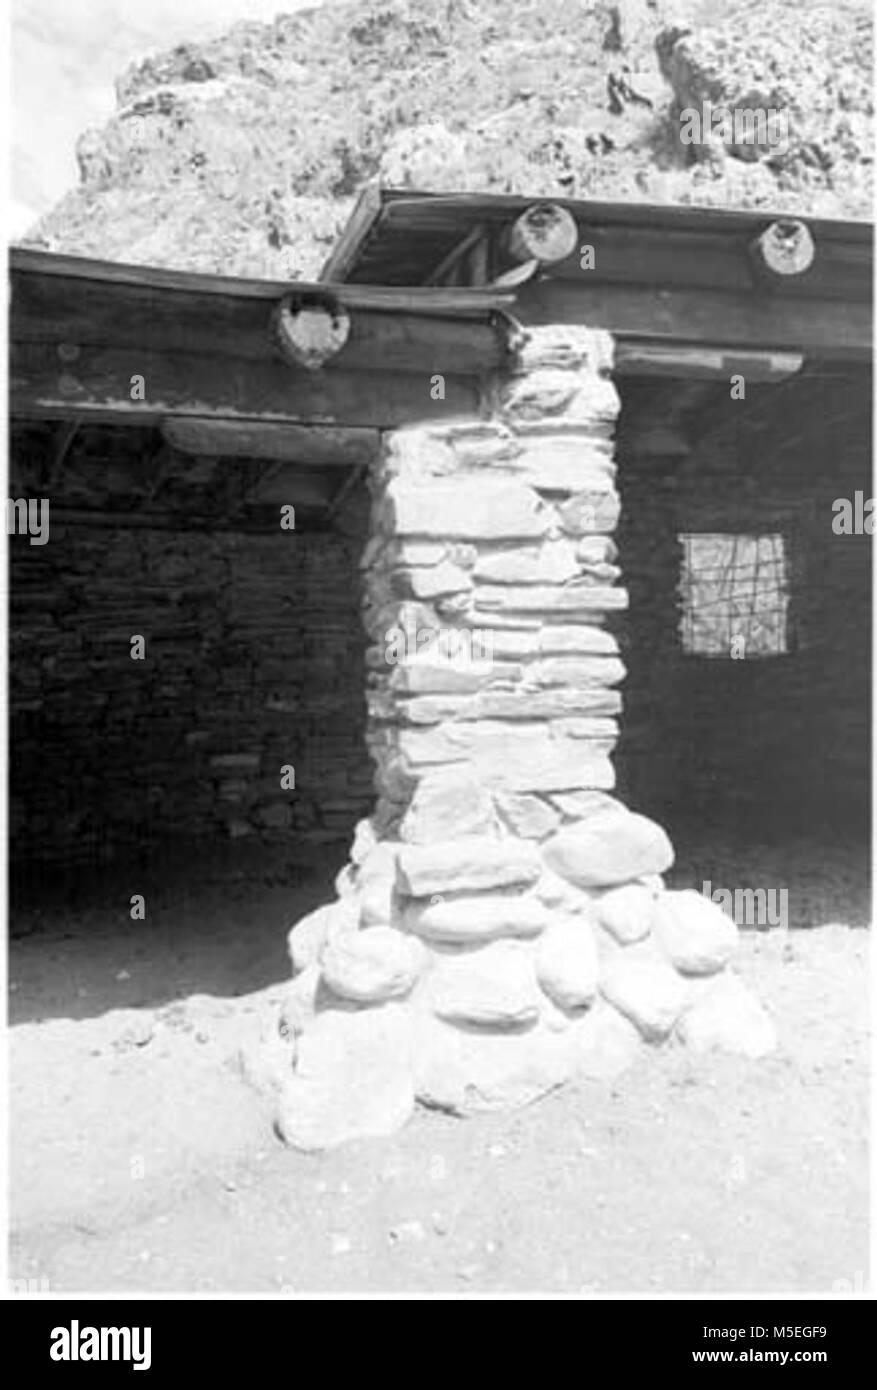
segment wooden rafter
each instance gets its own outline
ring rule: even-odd
[[[615,354],[615,372],[622,376],[679,377],[691,380],[729,379],[732,374],[743,374],[747,381],[762,383],[781,381],[797,374],[805,361],[801,353],[749,350],[703,343],[692,346],[649,342],[627,341],[617,344]]]
[[[483,225],[478,224],[469,231],[442,259],[428,277],[426,281],[427,286],[447,284],[452,272],[459,269],[467,256],[484,237],[486,230]]]
[[[187,454],[212,454],[221,458],[229,457],[270,459],[309,467],[336,466],[350,467],[368,463],[377,455],[381,435],[374,429],[225,420],[209,417],[177,417],[164,421],[161,431],[170,445],[179,452]]]

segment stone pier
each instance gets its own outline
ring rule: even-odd
[[[295,1147],[320,1148],[357,1136],[388,1133],[405,1122],[417,1102],[459,1113],[522,1105],[575,1078],[612,1079],[655,1044],[722,1047],[759,1056],[776,1045],[770,1019],[729,968],[738,934],[732,920],[695,891],[669,891],[662,877],[674,860],[664,829],[616,800],[611,756],[617,737],[624,669],[610,619],[627,605],[612,536],[619,515],[612,437],[620,402],[612,379],[612,341],[606,334],[572,326],[530,329],[501,377],[486,384],[481,415],[388,432],[371,477],[371,533],[362,561],[368,675],[369,749],[375,765],[375,813],[359,824],[348,863],[336,880],[337,899],[294,925],[288,937],[294,977],[269,1049],[278,1129]]]

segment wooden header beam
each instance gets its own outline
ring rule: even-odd
[[[709,352],[719,343],[723,352],[790,353],[869,362],[872,356],[872,315],[870,302],[853,303],[725,293],[713,291],[623,286],[583,282],[572,287],[569,282],[547,278],[529,283],[520,289],[515,312],[523,324],[582,323],[606,329],[618,337],[665,347],[702,345]]]
[[[432,400],[429,373],[409,374],[387,371],[354,372],[331,368],[322,373],[294,372],[282,362],[253,361],[203,353],[173,353],[91,346],[78,349],[74,361],[61,360],[55,347],[46,343],[12,343],[10,353],[10,414],[25,418],[67,418],[134,425],[161,424],[170,416],[214,416],[255,427],[264,423],[300,423],[387,428],[432,418],[447,420],[449,415],[477,413],[481,402],[476,379],[449,375],[444,378],[444,399]]]
[[[212,417],[238,422],[389,428],[413,421],[479,410],[479,380],[502,364],[506,353],[505,335],[492,319],[496,311],[513,303],[513,295],[489,290],[406,288],[294,286],[296,295],[336,300],[349,320],[347,342],[317,371],[285,360],[276,340],[277,311],[291,293],[291,285],[184,274],[15,250],[11,254],[10,407],[13,415],[34,418],[73,418],[154,425],[169,417]],[[434,375],[443,376],[445,393],[437,398],[431,388]]]
[[[677,377],[692,381],[727,380],[734,374],[742,374],[748,382],[758,383],[777,382],[799,373],[805,361],[801,353],[750,351],[703,343],[693,346],[624,340],[616,344],[614,366],[616,375],[643,377]]]
[[[260,423],[192,416],[170,418],[162,427],[163,436],[174,449],[184,454],[275,460],[310,468],[323,467],[355,467],[369,464],[377,455],[380,444],[380,433],[373,429],[330,426]]]

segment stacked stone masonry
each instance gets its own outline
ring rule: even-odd
[[[10,822],[14,856],[18,861],[87,862],[141,848],[152,840],[263,840],[286,844],[349,843],[354,826],[373,804],[372,771],[364,745],[362,637],[356,598],[356,563],[364,542],[367,496],[352,500],[346,533],[303,531],[295,536],[267,526],[257,533],[193,532],[54,521],[50,544],[32,548],[24,537],[11,537],[11,749]],[[131,660],[131,634],[145,636],[145,659]],[[292,767],[295,787],[282,786],[282,768]]]
[[[780,823],[786,835],[798,827],[823,841],[826,835],[868,836],[871,678],[870,633],[871,536],[834,532],[835,499],[871,496],[870,375],[852,369],[842,378],[803,378],[782,386],[748,387],[745,427],[735,428],[732,413],[740,403],[719,399],[719,388],[702,408],[712,439],[694,446],[689,457],[656,456],[625,447],[625,430],[617,441],[623,510],[616,536],[630,601],[619,637],[627,666],[621,739],[614,755],[618,784],[631,803],[678,829],[718,812],[717,791],[726,817],[763,835]],[[683,572],[682,534],[718,532],[746,535],[773,532],[782,536],[789,587],[788,629],[791,658],[756,660],[710,660],[686,654],[680,636],[680,582]],[[636,429],[635,409],[626,422],[628,435]],[[669,381],[670,398],[679,384]]]
[[[720,909],[694,893],[665,891],[662,875],[673,863],[672,845],[659,825],[628,810],[611,795],[623,668],[609,621],[626,605],[612,535],[618,516],[612,436],[619,403],[611,377],[611,339],[579,327],[531,331],[508,374],[487,392],[484,417],[394,432],[373,472],[371,535],[363,557],[370,751],[376,767],[377,804],[372,818],[359,824],[349,862],[336,881],[338,900],[293,926],[289,938],[294,976],[278,1030],[258,1065],[275,1090],[279,1129],[293,1146],[317,1149],[358,1135],[389,1132],[407,1119],[416,1102],[457,1112],[525,1103],[577,1076],[609,1078],[630,1064],[644,1043],[683,1037],[693,1048],[723,1046],[759,1055],[775,1045],[770,1020],[727,967],[737,930]]]

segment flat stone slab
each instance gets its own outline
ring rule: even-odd
[[[398,536],[420,536],[428,538],[473,540],[524,539],[540,537],[548,530],[551,512],[531,488],[503,479],[486,478],[472,481],[456,478],[452,480],[434,479],[424,486],[396,479],[388,485],[384,501],[387,529]]]
[[[530,845],[516,840],[497,840],[482,836],[472,836],[428,845],[403,845],[398,852],[398,883],[401,891],[411,897],[425,897],[446,892],[489,889],[532,884],[539,876],[542,867],[538,854]]]
[[[521,438],[522,449],[518,455],[504,466],[514,475],[536,489],[573,492],[586,488],[600,489],[613,479],[615,472],[613,443],[603,422],[595,421],[594,433],[585,433],[582,429],[559,431],[543,425],[536,427],[537,432],[527,431]]]
[[[503,819],[517,836],[525,839],[542,840],[555,830],[559,823],[559,814],[546,798],[527,793],[495,792],[493,799],[496,807]]]
[[[407,655],[397,663],[389,665],[389,688],[400,694],[464,694],[477,692],[490,680],[498,674],[492,661],[473,659],[465,655],[443,655],[436,644],[421,654]]]
[[[556,655],[528,663],[523,670],[525,682],[536,686],[570,688],[577,690],[591,689],[595,686],[614,686],[623,680],[627,673],[623,663],[619,658],[579,655]]]
[[[560,721],[549,723],[507,722],[486,720],[445,724],[426,728],[402,727],[395,736],[399,753],[414,773],[444,764],[465,764],[465,769],[487,787],[527,792],[546,792],[576,790],[586,787],[608,790],[615,786],[615,772],[609,755],[614,745],[614,739],[576,739]]]
[[[400,838],[407,843],[429,845],[437,841],[484,835],[493,836],[498,834],[499,824],[490,796],[481,785],[465,773],[450,772],[429,774],[420,781],[400,826]]]
[[[566,538],[552,541],[543,541],[541,545],[513,545],[483,549],[476,559],[473,571],[476,580],[496,584],[546,583],[564,583],[577,577],[582,572],[582,565],[577,557],[575,544]]]
[[[534,368],[524,373],[510,375],[501,388],[500,396],[505,416],[516,425],[532,423],[542,427],[556,420],[581,427],[613,423],[621,407],[618,393],[611,378],[596,373],[574,372],[546,365]]]
[[[609,631],[585,620],[578,622],[561,622],[541,626],[533,619],[530,627],[525,626],[523,617],[520,626],[492,630],[491,647],[494,659],[522,659],[528,657],[555,655],[598,655],[617,656],[619,650],[617,640]]]
[[[468,946],[505,937],[522,938],[537,936],[550,923],[550,913],[538,897],[510,892],[489,892],[480,894],[436,895],[432,901],[409,903],[404,912],[403,921],[406,929],[427,941]]]
[[[514,585],[478,584],[474,590],[474,610],[479,622],[488,626],[491,614],[514,612],[570,615],[576,613],[613,612],[627,609],[628,595],[626,590],[615,585],[605,585],[586,580],[574,580],[565,585]]]

